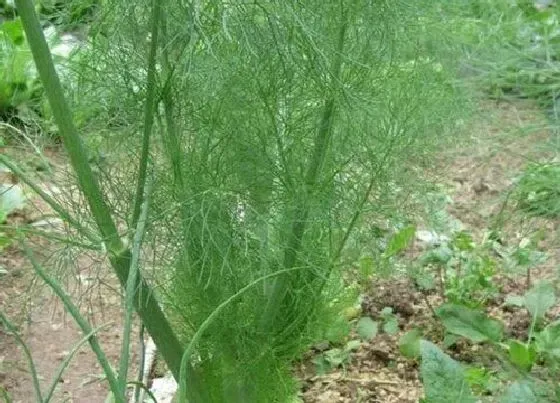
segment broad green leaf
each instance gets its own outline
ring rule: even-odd
[[[446,245],[442,245],[426,253],[421,259],[422,265],[435,264],[441,264],[441,265],[445,264],[453,257],[453,253],[451,249]]]
[[[402,336],[399,341],[399,349],[402,355],[408,358],[413,359],[419,357],[420,353],[420,343],[421,333],[419,329],[414,329],[409,331]]]
[[[383,325],[383,329],[385,333],[392,335],[396,334],[399,330],[399,326],[397,318],[395,316],[391,316],[387,318],[386,318],[385,322]]]
[[[434,344],[423,339],[420,343],[420,347],[422,359],[421,368],[421,375],[423,382],[425,392],[426,400],[431,403],[472,403],[476,401],[466,380],[464,371],[460,364],[442,351]]]
[[[378,331],[378,323],[374,321],[369,317],[363,317],[358,321],[357,328],[357,332],[362,340],[371,340],[377,335]]]
[[[519,368],[525,371],[530,371],[536,359],[536,352],[534,346],[530,344],[528,345],[517,340],[510,340],[508,344],[509,346],[509,358],[512,363]]]
[[[393,308],[389,307],[385,307],[380,311],[381,316],[386,317],[393,314]]]
[[[459,339],[460,341],[460,336],[457,335],[452,333],[446,333],[444,337],[443,343],[443,347],[448,348],[456,344]]]
[[[533,318],[538,320],[543,319],[545,314],[556,302],[555,291],[552,284],[548,282],[540,282],[530,289],[525,295],[525,306]]]
[[[386,258],[394,256],[406,249],[414,238],[416,230],[415,226],[409,226],[402,229],[393,235],[389,241],[387,247],[384,254]]]
[[[556,359],[560,359],[560,320],[550,324],[542,331],[536,334],[535,339],[535,344],[538,351],[552,358]]]
[[[332,322],[327,330],[326,329],[325,338],[326,340],[333,344],[341,343],[349,334],[351,330],[351,326],[345,317],[339,317],[336,321]]]
[[[538,400],[531,388],[527,383],[521,382],[516,382],[509,386],[504,396],[500,401],[503,403],[520,403],[537,402]]]
[[[503,329],[503,324],[496,320],[489,318],[485,313],[461,305],[451,304],[444,304],[435,311],[443,323],[447,331],[467,338],[476,343],[479,343],[487,341],[498,342],[502,339]]]

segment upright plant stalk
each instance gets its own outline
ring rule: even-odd
[[[130,348],[130,339],[134,307],[134,294],[138,279],[139,271],[139,261],[143,237],[145,230],[149,206],[150,183],[149,182],[144,195],[144,200],[133,239],[132,250],[132,257],[126,287],[125,317],[123,333],[123,338],[121,351],[119,369],[119,383],[122,389],[126,389],[129,362]]]
[[[65,147],[69,155],[72,166],[76,173],[79,185],[87,200],[95,220],[109,252],[109,259],[123,287],[127,284],[131,255],[130,250],[125,248],[121,240],[107,204],[104,199],[99,185],[88,163],[87,153],[74,125],[71,112],[66,102],[49,50],[34,9],[33,0],[16,0],[16,6],[24,27],[31,50],[57,125]],[[182,347],[153,295],[153,291],[142,278],[138,275],[138,285],[135,289],[134,297],[136,310],[176,379],[179,379],[180,362],[183,351]]]
[[[166,46],[162,51],[164,72],[164,76],[167,77],[164,87],[162,89],[162,100],[164,108],[165,122],[166,130],[164,131],[165,135],[163,140],[170,156],[170,161],[173,171],[174,189],[178,188],[182,191],[185,185],[181,168],[181,151],[180,144],[174,119],[174,109],[172,91],[172,85],[174,76],[174,72],[170,65],[168,47]],[[161,22],[162,37],[167,38],[167,21],[162,15]]]
[[[305,190],[306,196],[297,206],[284,254],[283,267],[289,269],[296,266],[298,257],[310,210],[309,200],[318,182],[321,169],[324,165],[331,139],[336,100],[336,95],[331,93],[326,100],[319,125],[312,156],[305,178]],[[275,279],[270,297],[265,308],[261,325],[265,328],[276,319],[289,288],[289,275],[284,275]],[[332,73],[331,82],[335,83],[339,80],[342,64],[344,43],[348,21],[343,2],[341,0],[341,23],[338,36],[337,53]]]
[[[153,128],[156,102],[156,60],[158,45],[159,26],[161,19],[161,6],[162,1],[156,0],[152,0],[150,50],[148,59],[146,96],[144,114],[144,124],[142,142],[142,148],[139,167],[138,170],[137,185],[130,228],[136,228],[140,213],[144,194],[149,156],[149,151],[150,139]]]

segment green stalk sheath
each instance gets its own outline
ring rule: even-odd
[[[147,89],[144,113],[144,125],[140,163],[138,171],[137,186],[130,228],[136,228],[137,222],[139,218],[144,192],[147,173],[147,168],[149,157],[149,149],[151,133],[153,129],[155,108],[156,104],[156,60],[158,44],[159,25],[161,18],[161,1],[157,0],[153,0],[152,4],[151,27],[151,35],[150,50],[148,58],[147,81]]]
[[[45,39],[35,12],[32,0],[16,0],[17,9],[22,21],[32,53],[53,113],[54,118],[78,179],[78,183],[88,202],[93,216],[106,244],[109,254],[109,259],[123,287],[127,283],[131,257],[131,251],[125,248],[119,236],[117,229],[101,191],[100,187],[88,163],[87,153],[74,125],[71,112],[67,104]],[[134,298],[136,310],[166,362],[176,379],[179,379],[180,360],[183,353],[183,349],[169,323],[160,308],[151,289],[140,275]]]
[[[162,355],[169,369],[173,374],[175,379],[179,379],[180,365],[180,360],[183,352],[183,348],[176,336],[167,319],[160,308],[151,288],[139,273],[134,295],[134,304],[135,308],[157,347],[157,349]],[[131,259],[131,250],[127,250],[119,256],[110,257],[111,264],[114,267],[120,282],[124,287],[128,279],[128,275]]]
[[[174,118],[174,109],[172,92],[172,86],[174,75],[173,69],[170,67],[169,56],[169,49],[166,45],[162,51],[163,57],[164,76],[167,77],[165,85],[162,90],[162,100],[164,108],[165,122],[166,127],[164,132],[165,136],[163,139],[164,144],[167,149],[170,156],[170,161],[173,173],[174,185],[174,189],[178,188],[182,191],[185,185],[182,173],[181,164],[181,149]],[[161,22],[161,28],[164,39],[167,37],[167,29],[166,20],[162,15]]]
[[[144,201],[142,205],[141,211],[136,230],[134,235],[132,249],[132,256],[129,273],[126,286],[125,321],[124,320],[123,338],[120,358],[119,371],[119,383],[122,389],[126,389],[129,362],[130,346],[130,338],[134,307],[134,297],[135,289],[138,283],[139,267],[139,261],[143,236],[145,231],[146,224],[149,206],[149,185],[144,193]]]
[[[108,360],[100,346],[95,333],[85,318],[80,314],[79,310],[73,303],[70,297],[54,279],[47,275],[35,259],[32,253],[24,243],[24,251],[38,276],[50,287],[61,300],[69,313],[85,335],[91,334],[88,341],[92,349],[96,355],[97,359],[103,370],[117,402],[122,403],[126,403],[123,391],[120,386]]]

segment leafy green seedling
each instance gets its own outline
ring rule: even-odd
[[[560,362],[560,321],[556,321],[548,325],[540,332],[535,335],[535,346],[538,352],[543,355],[546,360],[555,364]]]
[[[524,296],[524,302],[525,306],[533,318],[537,321],[543,320],[546,313],[556,302],[555,290],[552,284],[548,282],[540,282],[531,288]]]
[[[356,351],[360,347],[361,343],[356,340],[351,340],[342,348],[335,348],[328,350],[314,358],[313,361],[316,367],[317,374],[322,375],[338,367],[347,365],[350,361],[352,352]]]
[[[414,329],[407,332],[400,338],[399,343],[399,349],[402,355],[410,359],[417,359],[420,355],[420,341],[422,334],[419,329]]]
[[[536,361],[537,357],[535,347],[533,343],[524,343],[517,340],[510,340],[508,343],[509,350],[508,355],[509,359],[515,366],[524,371],[529,372]]]
[[[394,313],[391,307],[384,307],[381,312],[380,315],[383,321],[383,331],[388,334],[392,335],[396,334],[399,330],[398,319]]]
[[[372,340],[377,335],[378,331],[378,322],[374,321],[369,317],[361,317],[357,324],[356,330],[358,334],[362,340]]]
[[[351,329],[351,325],[345,317],[339,316],[326,330],[325,339],[332,344],[339,344],[346,340],[350,333]]]
[[[531,289],[526,292],[524,296],[510,295],[507,297],[505,303],[511,306],[523,307],[528,310],[532,318],[530,333],[532,333],[535,327],[540,325],[544,321],[546,312],[555,305],[556,301],[555,289],[551,282],[543,281],[534,285]]]
[[[424,253],[419,260],[421,268],[416,278],[416,283],[425,289],[433,289],[436,284],[440,285],[440,294],[450,302],[473,307],[481,306],[490,296],[496,292],[496,288],[491,281],[496,270],[494,259],[486,245],[477,246],[473,240],[472,235],[464,231],[459,231],[453,235],[452,239]],[[435,269],[430,278],[425,275],[430,274],[430,270],[425,269],[430,267]]]
[[[475,393],[485,394],[489,392],[491,393],[495,390],[497,386],[494,380],[494,376],[492,372],[485,368],[475,367],[470,367],[465,369],[465,373],[466,379],[469,384]]]

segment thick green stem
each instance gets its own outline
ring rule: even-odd
[[[16,4],[34,59],[37,68],[53,113],[54,119],[59,129],[60,135],[70,158],[71,163],[77,175],[78,183],[88,202],[93,215],[102,234],[108,250],[116,254],[124,249],[115,225],[111,217],[109,209],[103,197],[97,179],[94,175],[88,162],[87,153],[74,124],[71,111],[68,106],[45,39],[35,12],[33,2],[29,0],[17,0]]]
[[[169,50],[166,46],[162,51],[163,59],[164,74],[167,78],[166,83],[162,91],[162,100],[164,108],[165,122],[166,129],[164,139],[163,137],[164,144],[168,151],[175,184],[174,189],[179,189],[181,193],[184,190],[185,182],[183,178],[181,164],[181,149],[176,125],[174,119],[174,108],[172,91],[173,85],[174,72],[170,65],[169,56]],[[161,23],[161,28],[164,39],[167,37],[167,30],[166,19],[162,16]]]
[[[151,26],[150,49],[148,59],[146,96],[144,114],[144,124],[140,162],[138,170],[137,185],[130,228],[136,228],[140,214],[143,198],[148,166],[150,138],[153,128],[156,103],[156,60],[158,45],[159,24],[161,19],[161,14],[162,2],[158,0],[153,0],[152,5]]]
[[[149,195],[150,181],[144,194],[144,200],[133,239],[132,252],[132,258],[126,286],[125,316],[123,332],[123,336],[119,369],[119,383],[122,389],[126,388],[129,363],[130,345],[130,340],[134,307],[134,292],[138,284],[139,268],[139,263],[141,248],[147,220],[149,205]]]
[[[78,183],[88,202],[93,216],[109,252],[109,259],[119,279],[121,285],[125,286],[128,279],[131,257],[131,252],[123,244],[97,181],[88,163],[87,153],[74,125],[71,112],[67,104],[45,39],[41,27],[34,10],[34,3],[30,0],[16,0],[17,9],[22,21],[33,56],[63,142],[77,176]],[[180,364],[183,349],[157,302],[151,289],[139,275],[134,300],[136,310],[174,376],[179,380]]]

